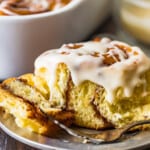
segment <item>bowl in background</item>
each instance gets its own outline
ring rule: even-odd
[[[0,75],[0,79],[2,80],[9,77],[13,76],[17,76],[29,72],[33,72],[34,62],[35,58],[41,53],[46,50],[59,47],[62,43],[77,42],[83,40],[94,31],[98,25],[100,25],[106,16],[108,15],[109,11],[108,7],[111,0],[74,0],[64,7],[55,11],[37,14],[33,15],[17,16],[0,16]]]

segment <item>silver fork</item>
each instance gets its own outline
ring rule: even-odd
[[[137,126],[146,124],[150,124],[150,120],[146,120],[134,122],[125,126],[122,128],[121,128],[110,130],[103,131],[99,133],[95,133],[91,134],[89,133],[85,133],[81,131],[78,131],[74,129],[68,127],[57,120],[51,116],[48,115],[41,110],[42,113],[46,115],[48,119],[65,131],[70,135],[80,139],[84,142],[93,143],[95,144],[108,143],[116,142],[118,140],[126,133],[132,128]]]

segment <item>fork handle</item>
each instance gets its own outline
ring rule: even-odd
[[[124,133],[128,131],[134,127],[137,126],[146,124],[150,124],[150,120],[143,120],[141,121],[137,121],[125,126],[125,127],[122,128],[122,133]]]

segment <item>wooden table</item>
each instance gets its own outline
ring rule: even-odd
[[[33,148],[22,143],[17,141],[9,136],[0,129],[0,150],[38,150],[34,148]],[[102,24],[104,25],[102,25],[95,30],[91,36],[99,33],[111,33],[115,34],[115,27],[113,21],[111,17],[110,17]]]

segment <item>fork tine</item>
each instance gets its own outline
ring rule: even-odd
[[[80,132],[80,133],[68,127],[57,120],[50,116],[47,117],[53,122],[53,123],[57,125],[62,129],[68,133],[68,134],[81,139],[83,140],[83,143],[87,143],[88,142],[96,144],[99,144],[105,141],[102,139],[95,139],[90,137],[85,134]]]
[[[141,121],[137,121],[127,125],[123,128],[124,130],[122,132],[123,134],[128,131],[132,128],[136,126],[147,124],[150,124],[150,120],[143,120]]]

